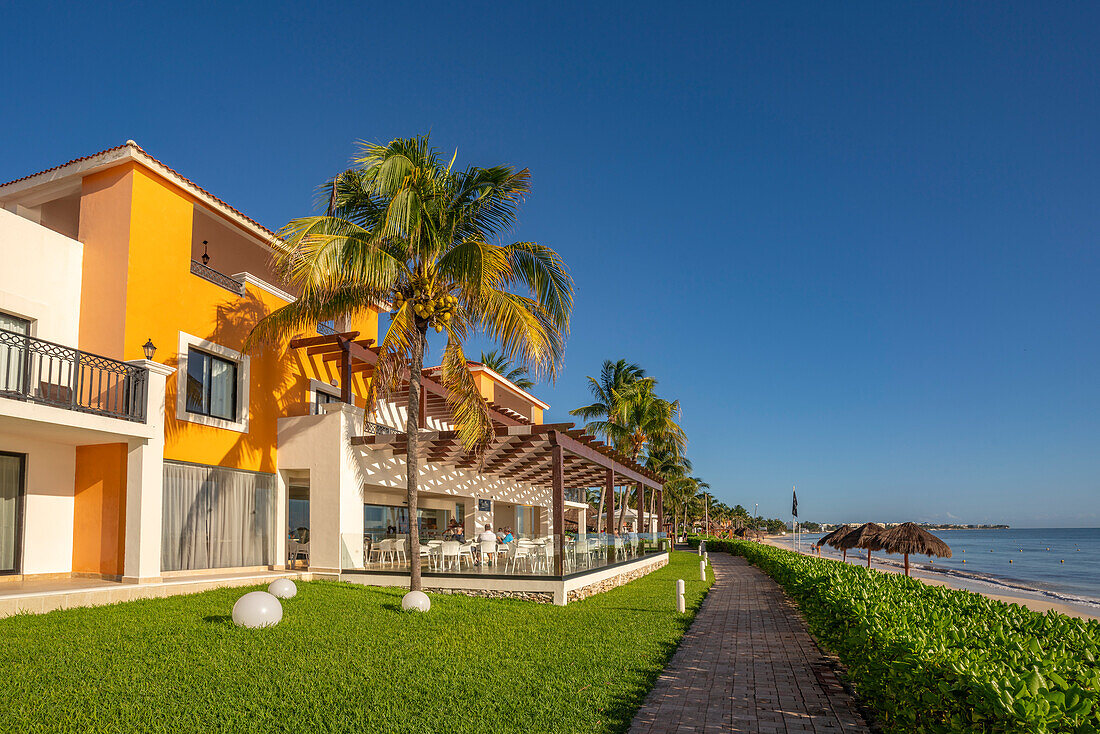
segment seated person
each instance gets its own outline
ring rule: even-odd
[[[451,538],[460,542],[463,540],[463,527],[454,519],[452,519],[444,533],[444,538]]]
[[[503,534],[501,542],[506,543],[510,543],[514,541],[514,537],[512,533],[510,528],[505,528]]]
[[[483,532],[478,537],[478,542],[497,542],[498,538],[496,534],[493,533],[490,525],[486,524]]]

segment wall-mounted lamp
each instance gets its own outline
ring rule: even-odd
[[[146,359],[152,360],[156,350],[156,348],[150,338],[142,347],[145,355]]]
[[[203,265],[207,266],[210,259],[207,251],[208,241],[204,240],[203,242],[204,246],[204,252],[201,258]]]

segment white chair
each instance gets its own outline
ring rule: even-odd
[[[477,544],[473,541],[460,544],[459,554],[460,566],[461,569],[461,560],[467,560],[471,568],[473,567],[474,563],[473,549]]]
[[[443,543],[441,540],[429,540],[426,544],[426,546],[429,550],[429,566],[432,568],[438,568],[440,559],[440,549]]]
[[[510,563],[514,572],[519,561],[523,560],[525,568],[529,566],[529,562],[532,556],[533,544],[522,542],[512,543],[508,554],[508,558],[505,565],[506,572],[508,563]]]
[[[407,539],[394,539],[391,544],[391,552],[395,563],[399,560],[403,563],[407,563],[406,548],[408,543]]]
[[[479,553],[482,565],[489,565],[497,553],[497,545],[496,541],[479,541]]]
[[[439,548],[441,569],[446,570],[452,566],[455,570],[459,569],[461,564],[460,557],[460,553],[461,545],[456,541],[444,541]]]
[[[550,573],[553,564],[554,548],[552,544],[548,543],[536,545],[533,550],[534,556],[533,571],[543,571],[546,573]]]
[[[378,558],[380,562],[387,563],[391,561],[393,554],[393,547],[394,541],[391,539],[385,539],[380,541],[376,546],[371,548],[371,554],[378,554]]]
[[[584,560],[584,568],[592,567],[592,557],[595,553],[593,546],[593,539],[589,538],[584,540],[577,540],[573,548],[573,557],[575,558],[577,567],[581,567],[581,561]],[[595,540],[596,547],[599,547],[599,541]]]
[[[372,541],[369,547],[367,555],[367,562],[370,563],[376,560],[380,562],[382,558],[383,550],[383,544],[387,541],[381,540],[383,541]]]

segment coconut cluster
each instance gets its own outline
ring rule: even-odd
[[[458,301],[457,297],[449,294],[432,294],[421,289],[407,294],[399,291],[395,296],[393,302],[394,312],[400,311],[406,304],[410,304],[416,316],[425,321],[438,333],[452,320]]]

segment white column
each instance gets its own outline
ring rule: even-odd
[[[474,508],[472,513],[474,525],[472,534],[468,534],[467,538],[475,538],[484,531],[487,524],[495,530],[494,514],[496,505],[495,501],[491,501],[490,507],[493,508],[489,511],[483,511],[478,508],[478,504],[480,500],[491,499],[487,494],[480,494],[474,500]]]
[[[350,443],[350,437],[356,433],[356,426],[361,424],[361,410],[344,404],[341,408],[340,434],[339,521],[341,540],[341,569],[360,569],[364,567],[364,524],[363,473],[357,456]]]
[[[124,581],[140,583],[158,582],[161,578],[163,475],[165,393],[166,380],[176,369],[148,360],[134,360],[129,363],[148,369],[145,414],[152,436],[147,439],[131,439],[128,444],[126,491],[126,521],[124,555]]]
[[[586,529],[587,513],[587,509],[578,508],[577,512],[578,514],[578,540],[585,540],[587,535]]]
[[[276,505],[276,545],[274,563],[276,569],[286,569],[287,563],[288,507],[289,488],[285,472],[276,470],[276,490],[277,494]]]

